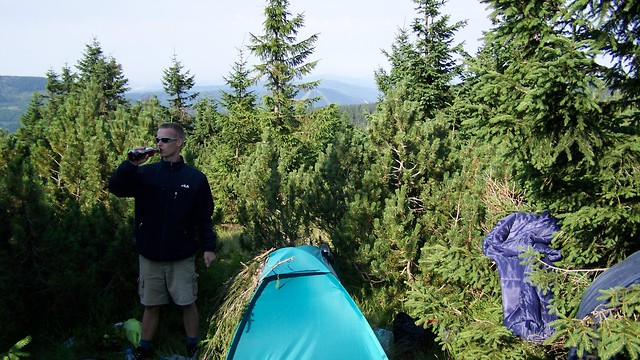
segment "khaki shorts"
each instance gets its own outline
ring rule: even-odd
[[[198,275],[195,270],[195,256],[190,257],[185,259],[171,262],[158,262],[149,260],[140,255],[139,257],[140,271],[138,282],[138,287],[141,304],[145,306],[156,306],[169,304],[170,298],[176,305],[183,306],[190,305],[196,301],[198,289]]]

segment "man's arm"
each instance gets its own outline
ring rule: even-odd
[[[138,166],[146,162],[153,154],[147,154],[137,159],[125,161],[116,169],[110,178],[108,187],[110,192],[119,197],[133,197],[135,189],[132,185],[134,181]],[[143,149],[142,147],[137,149]]]
[[[136,165],[129,161],[125,161],[119,165],[110,178],[108,182],[108,188],[110,192],[119,197],[134,197],[134,187],[132,186],[137,169],[137,165]]]
[[[199,199],[198,210],[199,210],[196,215],[198,218],[198,228],[200,232],[200,236],[203,242],[204,256],[204,261],[207,268],[216,258],[215,252],[217,244],[217,235],[213,228],[213,223],[212,219],[214,208],[213,200],[208,182],[205,176],[203,181],[203,185],[199,187],[200,194],[198,194],[197,199]]]

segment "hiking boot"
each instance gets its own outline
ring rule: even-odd
[[[197,344],[188,344],[187,347],[187,359],[192,360],[197,360],[198,352],[199,348],[198,348]]]
[[[148,348],[144,348],[139,346],[135,348],[134,355],[133,359],[137,360],[152,359],[152,349]]]

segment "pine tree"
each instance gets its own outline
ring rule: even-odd
[[[106,199],[104,184],[111,171],[110,154],[112,147],[106,124],[113,119],[116,109],[127,109],[129,104],[124,97],[127,81],[122,75],[121,68],[114,59],[105,57],[98,43],[95,39],[92,44],[87,46],[82,58],[77,65],[79,73],[73,74],[68,67],[63,68],[61,79],[53,70],[47,73],[48,80],[46,97],[48,101],[29,112],[29,118],[25,118],[29,132],[19,134],[22,141],[29,146],[33,167],[56,205],[64,208],[67,196],[73,197],[85,210]]]
[[[389,73],[380,68],[376,73],[376,79],[380,90],[384,92],[404,81],[410,88],[408,92],[411,100],[416,101],[420,104],[420,110],[426,118],[433,118],[437,111],[451,105],[454,97],[453,88],[453,80],[460,76],[462,71],[462,66],[459,61],[459,57],[466,55],[461,44],[453,45],[453,35],[467,23],[462,21],[449,25],[449,15],[442,15],[439,9],[446,1],[414,0],[419,17],[414,19],[411,29],[411,33],[406,29],[401,29],[396,38],[396,43],[392,45],[392,52],[383,51],[392,65]],[[415,35],[415,42],[411,42],[411,35]]]
[[[3,293],[1,304],[0,319],[8,326],[2,328],[2,346],[16,334],[27,333],[39,338],[59,339],[59,334],[80,333],[77,326],[86,327],[86,319],[99,319],[90,326],[111,326],[111,318],[119,318],[130,311],[129,306],[118,299],[135,297],[135,288],[129,279],[135,278],[134,255],[131,240],[132,203],[110,196],[106,190],[106,180],[130,147],[151,142],[159,120],[167,117],[156,98],[145,105],[117,106],[119,95],[105,92],[112,84],[114,73],[104,72],[105,66],[115,71],[119,69],[113,59],[107,61],[94,46],[91,51],[81,63],[87,65],[81,73],[75,75],[67,68],[63,69],[61,78],[51,70],[48,74],[47,94],[35,96],[22,120],[25,126],[13,135],[3,134],[0,145],[3,155],[0,166],[4,176],[0,180],[0,208],[4,216],[1,232],[0,260],[13,270],[0,276],[0,287]]]
[[[104,54],[100,44],[95,38],[92,43],[87,45],[83,54],[83,58],[79,60],[76,66],[78,70],[77,77],[77,85],[82,89],[90,87],[92,83],[99,86],[100,102],[98,107],[101,115],[114,110],[119,106],[127,105],[128,102],[124,94],[130,89],[127,87],[128,81],[123,73],[122,67],[113,57],[109,57]],[[63,85],[68,83],[63,74]]]
[[[447,25],[448,18],[439,16],[438,8],[442,5],[442,1],[416,1],[418,14],[422,17],[416,19],[412,29],[416,41],[411,41],[411,34],[406,30],[401,30],[392,46],[393,51],[387,54],[392,66],[390,73],[380,70],[375,75],[381,90],[385,92],[376,112],[372,114],[368,134],[367,151],[372,162],[368,171],[372,172],[373,184],[363,184],[360,197],[378,205],[368,207],[377,211],[368,216],[374,219],[365,233],[374,235],[368,239],[363,239],[362,255],[377,278],[400,292],[405,291],[401,281],[412,281],[419,270],[417,263],[425,236],[421,218],[432,209],[426,205],[429,199],[439,195],[438,184],[457,166],[451,155],[455,144],[450,122],[444,115],[444,111],[451,105],[453,97],[452,80],[460,70],[453,58],[460,50],[459,46],[450,46],[454,32],[461,24]],[[371,188],[381,188],[377,192]]]
[[[620,91],[625,94],[623,106],[629,105],[629,103],[637,103],[640,90],[639,82],[640,62],[637,39],[640,38],[640,4],[634,1],[622,3],[600,0],[591,1],[581,0],[570,1],[568,10],[563,17],[563,22],[575,27],[576,36],[581,39],[591,41],[593,47],[599,50],[605,58],[611,59],[611,66],[603,68],[604,78],[611,90]]]
[[[248,69],[247,60],[244,56],[243,50],[239,48],[239,58],[234,64],[231,72],[227,77],[223,77],[227,86],[232,90],[229,92],[225,91],[221,91],[221,104],[230,112],[235,110],[242,111],[253,111],[256,105],[257,97],[256,92],[250,89],[256,84],[256,79],[252,77],[253,71]]]
[[[46,267],[41,267],[42,251],[51,250],[41,245],[42,240],[47,234],[47,229],[52,220],[52,211],[48,206],[39,181],[30,165],[26,144],[18,138],[3,131],[0,135],[0,150],[3,155],[0,161],[0,170],[3,175],[0,179],[0,209],[3,215],[0,221],[0,261],[11,270],[0,273],[0,290],[3,294],[0,300],[0,320],[3,324],[0,334],[0,347],[7,349],[16,341],[18,336],[26,333],[33,334],[30,323],[36,319],[44,319],[45,310],[36,304],[45,301],[46,285],[40,280],[46,276]]]
[[[318,35],[315,34],[297,43],[296,37],[300,28],[304,26],[304,17],[301,13],[291,18],[288,10],[289,0],[269,0],[265,9],[264,34],[258,35],[250,34],[251,45],[247,48],[263,62],[257,65],[258,76],[265,79],[265,85],[271,93],[265,97],[265,107],[273,113],[272,126],[278,133],[289,134],[295,131],[299,125],[296,109],[296,97],[300,91],[311,90],[317,86],[318,82],[312,82],[296,83],[295,81],[307,75],[315,68],[317,61],[307,62],[307,58],[313,53]],[[300,100],[303,112],[314,99]]]
[[[199,93],[191,91],[195,84],[195,75],[189,75],[190,71],[183,71],[184,67],[178,59],[176,53],[171,58],[172,64],[169,68],[163,70],[162,84],[165,92],[169,97],[168,101],[170,105],[170,113],[173,121],[179,123],[187,129],[191,129],[191,118],[189,111],[192,105],[191,102],[198,97]]]

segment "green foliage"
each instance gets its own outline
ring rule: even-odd
[[[453,38],[456,31],[465,25],[464,21],[449,25],[449,15],[441,15],[439,8],[445,3],[441,0],[414,0],[418,17],[412,22],[411,33],[406,29],[401,28],[392,47],[391,53],[383,50],[392,66],[389,73],[380,68],[376,73],[376,81],[380,90],[386,93],[401,83],[406,84],[410,89],[406,95],[408,99],[417,103],[418,110],[423,118],[433,118],[437,112],[452,104],[454,94],[452,81],[461,74],[462,68],[456,57],[465,54],[461,44],[452,46]],[[416,39],[412,43],[412,33]]]
[[[637,232],[638,222],[634,190],[637,179],[637,129],[630,126],[637,111],[634,106],[611,106],[612,96],[602,96],[605,77],[595,59],[600,48],[580,34],[581,30],[566,25],[563,20],[569,9],[566,3],[531,2],[490,2],[496,10],[493,15],[499,25],[488,37],[487,55],[492,59],[472,68],[479,77],[472,90],[474,119],[466,122],[483,141],[494,143],[509,161],[511,171],[527,194],[528,201],[562,219],[564,235],[558,238],[555,244],[569,261],[582,265],[607,265],[638,249],[633,240]],[[573,19],[579,24],[588,20],[578,12]],[[493,46],[502,48],[503,55],[492,54]]]
[[[204,99],[197,102],[195,107],[196,111],[193,134],[187,146],[186,152],[196,158],[194,164],[206,174],[209,180],[216,207],[216,217],[226,223],[237,223],[236,214],[239,198],[236,187],[239,177],[241,166],[247,159],[252,152],[259,137],[259,127],[252,108],[243,109],[239,106],[234,106],[225,114],[219,113],[213,101],[209,99]]]
[[[425,271],[432,271],[419,266],[420,251],[432,230],[426,220],[434,215],[431,200],[440,197],[439,183],[446,180],[450,173],[456,170],[458,160],[451,155],[456,146],[456,140],[449,121],[443,114],[450,101],[449,82],[454,73],[451,58],[456,50],[446,51],[453,29],[447,26],[445,18],[437,21],[438,26],[423,28],[421,20],[417,20],[414,29],[417,39],[415,43],[411,43],[408,32],[402,29],[391,54],[387,54],[393,65],[390,74],[380,71],[376,74],[380,90],[384,91],[384,96],[368,127],[363,159],[363,177],[354,178],[354,193],[348,199],[353,212],[347,213],[347,219],[361,227],[348,226],[344,229],[357,245],[357,258],[362,264],[362,270],[373,276],[372,282],[381,282],[377,287],[393,287],[398,297],[404,297],[408,282],[414,281],[414,277]],[[438,2],[419,2],[419,8],[429,12],[427,21],[432,21],[437,15]]]
[[[20,360],[18,359],[29,357],[30,354],[21,350],[25,347],[31,342],[31,338],[32,337],[28,336],[23,339],[19,341],[13,346],[9,350],[7,353],[1,354],[2,360]]]
[[[619,90],[627,96],[615,102],[624,109],[631,103],[637,103],[638,95],[639,56],[637,40],[640,34],[640,5],[636,2],[621,4],[598,0],[594,1],[582,0],[575,0],[570,2],[570,7],[563,15],[563,21],[574,26],[579,37],[588,41],[605,56],[611,59],[612,66],[603,69],[605,79],[612,90]]]
[[[458,173],[444,179],[433,193],[442,195],[429,197],[424,207],[431,209],[429,215],[420,219],[425,230],[425,239],[418,262],[420,271],[410,283],[405,308],[425,326],[430,327],[437,334],[439,342],[452,358],[534,358],[545,350],[516,337],[501,325],[502,320],[501,287],[497,271],[491,260],[484,255],[482,249],[482,239],[492,226],[505,215],[517,210],[524,210],[524,205],[518,202],[518,194],[513,192],[511,185],[507,180],[503,184],[487,174],[483,159],[474,153],[475,148],[462,148],[460,156],[468,160]]]
[[[278,150],[268,143],[258,144],[255,151],[241,170],[240,177],[245,180],[239,187],[239,193],[243,200],[239,207],[238,212],[239,221],[245,228],[245,238],[249,247],[257,250],[278,247],[300,245],[300,236],[304,236],[305,218],[304,204],[299,201],[302,189],[296,186],[296,180],[302,180],[306,175],[304,171],[293,173],[286,172],[279,164],[281,163]]]
[[[246,231],[245,236],[251,247],[259,250],[274,247],[299,245],[310,242],[315,227],[321,224],[330,226],[335,225],[341,213],[342,189],[345,179],[333,148],[330,144],[340,136],[348,138],[352,129],[340,115],[337,107],[333,106],[321,110],[308,113],[300,132],[289,138],[290,142],[282,143],[275,139],[267,132],[263,136],[263,142],[256,144],[255,150],[243,164],[238,178],[244,180],[237,184],[238,197],[242,200],[239,206],[238,216]]]
[[[327,222],[324,218],[327,213],[327,199],[335,199],[335,194],[323,195],[320,190],[330,188],[339,192],[338,187],[326,182],[325,161],[332,161],[322,157],[328,146],[338,134],[351,131],[335,105],[309,113],[307,109],[314,99],[295,100],[299,91],[309,90],[316,86],[318,82],[294,83],[315,68],[316,62],[306,62],[307,57],[312,54],[317,34],[297,43],[296,35],[303,24],[304,17],[300,15],[290,18],[287,1],[270,1],[265,9],[264,36],[251,36],[252,44],[249,48],[263,63],[256,66],[259,77],[266,77],[266,86],[271,92],[264,99],[265,108],[255,113],[263,139],[256,144],[254,150],[242,165],[238,179],[244,180],[236,186],[238,198],[242,200],[238,208],[238,219],[245,228],[246,245],[253,249],[268,249],[272,246],[289,246],[309,242],[314,229],[314,223]],[[236,65],[236,96],[226,98],[237,101],[244,92],[240,91],[249,84],[242,62]],[[228,111],[245,116],[252,115],[242,108],[230,107]],[[236,114],[230,113],[230,121]]]
[[[0,259],[13,270],[0,278],[3,295],[0,314],[2,347],[26,334],[33,335],[35,349],[41,349],[48,338],[60,338],[81,327],[88,321],[97,327],[99,323],[113,323],[130,310],[130,304],[120,299],[134,297],[136,270],[129,222],[125,220],[130,213],[130,205],[120,200],[111,201],[105,189],[106,181],[118,162],[116,152],[122,155],[135,139],[127,139],[137,123],[126,107],[119,106],[125,81],[118,72],[119,67],[114,60],[105,58],[95,42],[79,64],[80,73],[76,75],[65,69],[61,80],[53,72],[49,72],[46,98],[36,95],[23,119],[24,126],[12,136],[3,134],[3,176],[0,182],[0,195],[4,221]]]
[[[239,182],[239,175],[241,166],[253,151],[261,133],[261,128],[257,117],[256,96],[249,88],[256,82],[250,78],[251,71],[246,69],[246,62],[240,50],[240,60],[234,64],[233,71],[225,80],[232,90],[228,92],[221,91],[221,105],[225,107],[226,113],[218,112],[215,102],[209,99],[199,101],[196,105],[196,119],[192,138],[195,142],[194,151],[198,154],[196,164],[207,176],[210,182],[216,208],[216,218],[222,219],[223,223],[236,223],[239,197],[235,184]]]
[[[77,66],[78,72],[74,79],[66,78],[63,72],[63,88],[68,88],[71,80],[78,80],[75,84],[81,89],[87,88],[91,86],[95,86],[98,94],[98,100],[95,104],[100,114],[104,114],[128,103],[124,95],[129,88],[127,86],[129,80],[124,77],[122,66],[116,62],[115,58],[106,56],[102,50],[100,43],[95,38],[92,43],[86,45],[83,58],[78,61]]]
[[[375,110],[377,104],[373,104],[365,103],[367,104],[347,105],[340,106],[341,112],[345,114],[354,125],[364,130],[368,125],[368,118],[371,113]]]

